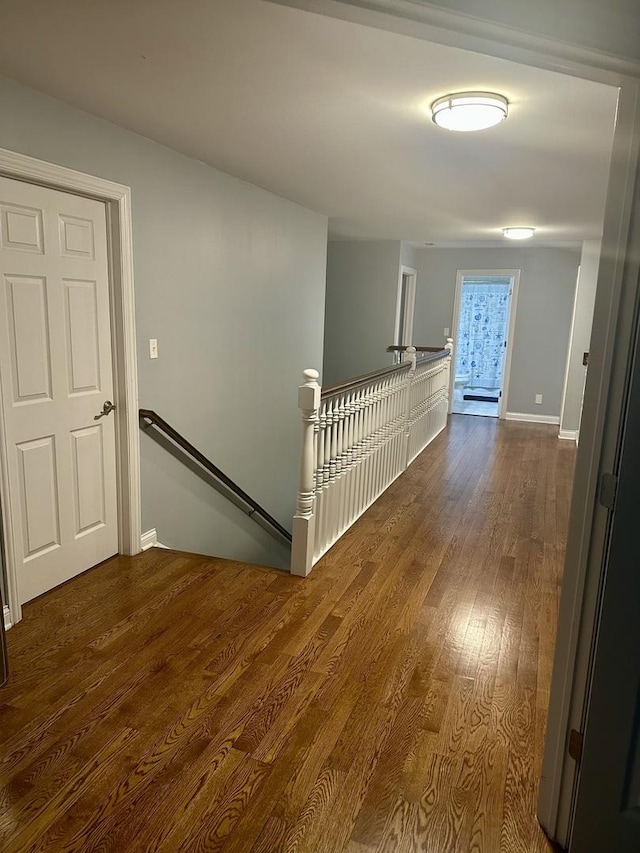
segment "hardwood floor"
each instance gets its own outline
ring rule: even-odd
[[[26,606],[24,620],[7,634],[12,681],[0,691],[0,847],[3,851],[183,851],[353,853],[428,851],[432,853],[535,853],[552,849],[533,817],[543,742],[574,453],[573,443],[558,441],[554,427],[453,416],[450,425],[316,567],[308,580],[240,563],[153,549],[135,558],[115,558]]]

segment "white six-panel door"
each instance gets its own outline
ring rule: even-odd
[[[113,401],[113,385],[105,205],[100,202],[0,177],[0,372],[2,436],[6,449],[9,489],[8,499],[20,600],[22,604],[118,552],[114,414],[95,419],[106,400]]]

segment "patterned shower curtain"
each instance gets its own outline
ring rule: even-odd
[[[469,386],[493,389],[501,387],[504,350],[511,278],[506,276],[487,279],[463,279],[457,347],[456,375],[470,375]]]

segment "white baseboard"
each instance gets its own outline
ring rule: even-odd
[[[150,548],[155,547],[165,549],[169,548],[168,547],[159,542],[157,538],[157,532],[155,528],[152,528],[141,535],[141,550],[144,551]]]
[[[560,421],[559,416],[545,415],[539,415],[531,413],[507,412],[505,416],[506,420],[518,421],[536,423],[559,425]]]
[[[5,630],[9,630],[13,625],[10,609],[8,605],[4,605],[3,608],[4,626]]]
[[[560,439],[578,441],[578,430],[566,430],[560,429],[558,436]]]

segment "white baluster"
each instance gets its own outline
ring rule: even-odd
[[[314,446],[316,455],[315,466],[314,484],[315,502],[315,512],[316,520],[315,524],[314,549],[314,557],[318,547],[318,542],[322,529],[323,499],[323,476],[322,465],[323,461],[322,456],[322,428],[321,424],[323,411],[323,406],[321,401],[314,425]]]
[[[370,477],[368,490],[365,496],[365,502],[370,503],[375,494],[379,492],[381,463],[381,451],[384,434],[385,419],[384,414],[385,392],[385,381],[381,380],[376,389],[373,405],[373,428],[371,438],[371,450],[369,459],[370,469]]]
[[[452,383],[453,379],[452,372],[454,353],[454,340],[447,337],[445,347],[449,352],[449,357],[446,361],[446,374],[445,378],[446,400],[446,410],[448,415],[450,404],[450,397],[452,394]]]
[[[374,487],[367,496],[367,503],[370,503],[374,498],[376,494],[380,493],[383,487],[385,472],[385,449],[388,436],[389,414],[389,380],[386,378],[381,381],[379,398],[378,411],[377,448],[375,452],[375,477],[373,481]]]
[[[364,446],[364,411],[366,403],[366,392],[361,387],[357,392],[354,399],[353,432],[353,463],[352,484],[350,496],[349,519],[349,525],[362,512],[361,489],[365,461],[363,452]]]
[[[347,452],[348,466],[347,480],[345,484],[344,507],[344,522],[347,527],[351,525],[354,517],[354,499],[358,469],[357,460],[358,410],[360,390],[351,390],[346,403],[346,410],[347,438],[348,448]]]
[[[366,502],[370,503],[374,496],[381,491],[382,471],[382,453],[385,434],[386,418],[385,405],[387,397],[386,393],[387,389],[387,384],[384,379],[379,383],[376,402],[376,426],[373,438],[373,447],[371,459],[372,471],[371,487],[366,496]]]
[[[367,398],[367,430],[368,434],[366,445],[366,475],[361,493],[361,508],[368,506],[376,495],[377,483],[376,478],[378,459],[378,450],[381,432],[381,410],[383,398],[383,382],[378,382],[371,390]]]
[[[338,418],[336,398],[332,398],[329,402],[327,410],[327,433],[329,453],[329,476],[328,491],[330,495],[329,506],[329,511],[327,517],[327,528],[326,545],[329,546],[335,541],[336,519],[338,508],[336,504],[337,445],[337,439],[336,431]]]
[[[340,399],[336,397],[333,404],[332,447],[332,461],[335,471],[332,487],[333,493],[333,504],[334,510],[331,534],[332,541],[336,541],[339,537],[341,533],[340,502],[340,494],[342,465],[342,461],[340,457],[342,450],[340,435],[340,413],[339,409]]]
[[[342,522],[345,530],[351,524],[351,496],[353,485],[354,463],[354,432],[355,398],[356,392],[352,390],[345,395],[344,404],[345,413],[343,439],[345,451],[344,481],[344,487],[342,509]]]
[[[330,535],[332,497],[330,492],[331,440],[332,404],[332,400],[325,401],[324,459],[324,463],[323,467],[324,477],[324,486],[326,495],[323,528],[322,550],[326,550]]]
[[[391,447],[393,432],[393,410],[392,379],[387,379],[385,383],[386,387],[384,406],[384,419],[385,423],[383,439],[382,456],[382,478],[380,491],[384,490],[390,481]]]
[[[396,436],[396,431],[398,427],[396,416],[396,388],[395,377],[389,378],[389,426],[387,442],[387,446],[385,451],[386,457],[386,486],[395,479],[395,464],[394,455]]]
[[[394,463],[396,476],[404,470],[404,465],[406,456],[405,451],[405,383],[402,377],[397,376],[395,396],[396,398],[396,417],[397,423],[395,445],[395,459]]]
[[[385,430],[383,450],[383,472],[381,486],[381,491],[385,489],[391,480],[391,451],[394,425],[392,380],[390,378],[387,382],[387,390],[385,404]]]
[[[406,439],[405,443],[406,449],[404,463],[405,470],[413,457],[412,434],[412,417],[414,401],[416,378],[416,367],[417,359],[415,347],[411,347],[411,360],[411,367],[407,374],[406,383],[406,396],[405,427]]]
[[[397,460],[396,458],[397,474],[401,473],[405,468],[406,456],[406,377],[398,377],[397,395],[398,417]]]
[[[353,501],[353,508],[354,518],[360,514],[367,505],[367,498],[371,474],[371,460],[373,436],[373,421],[375,405],[375,385],[361,390],[360,395],[360,412],[359,423],[360,441],[358,450],[359,454],[359,469]]]
[[[393,395],[392,378],[386,380],[385,409],[385,426],[382,459],[383,463],[382,472],[381,491],[385,489],[391,480],[391,449],[392,445],[394,424],[393,405]]]
[[[318,472],[317,479],[320,485],[319,504],[317,515],[315,537],[316,541],[315,552],[316,557],[323,552],[326,539],[328,500],[327,494],[329,478],[329,456],[326,449],[327,435],[327,404],[325,400],[321,404],[319,412],[319,426],[317,451],[318,465]]]
[[[354,393],[352,389],[346,393],[344,397],[344,415],[343,440],[345,457],[344,468],[344,489],[342,509],[342,519],[345,526],[348,526],[350,521],[350,496],[352,487],[353,465],[353,416],[354,410],[353,401]]]
[[[302,412],[302,442],[299,487],[293,524],[291,564],[291,573],[304,576],[309,574],[313,564],[315,537],[314,498],[314,472],[315,462],[314,431],[320,399],[321,390],[317,380],[319,375],[316,370],[308,369],[303,372],[304,384],[298,387],[298,405]]]

